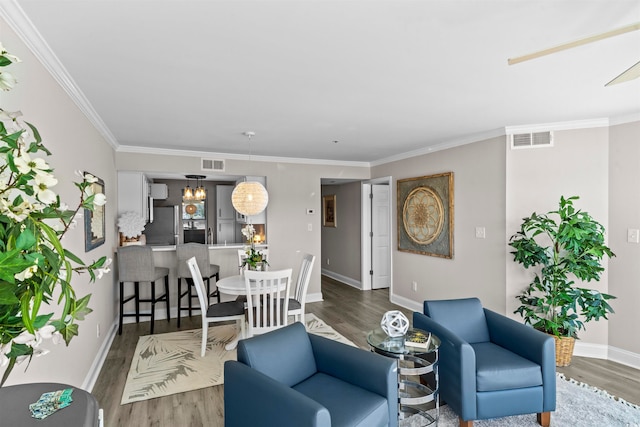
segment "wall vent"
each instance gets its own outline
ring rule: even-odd
[[[533,148],[548,147],[553,147],[553,132],[548,131],[546,132],[537,132],[513,134],[510,135],[511,143],[511,149]]]
[[[214,159],[208,159],[202,158],[201,161],[201,170],[206,171],[224,171],[225,169],[225,164],[224,160]]]

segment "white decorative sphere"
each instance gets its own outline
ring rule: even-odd
[[[391,337],[399,337],[405,335],[408,330],[409,326],[409,321],[407,317],[400,311],[396,310],[392,310],[385,313],[382,318],[381,323],[381,327],[386,334]]]

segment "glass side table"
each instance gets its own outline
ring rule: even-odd
[[[398,379],[399,397],[398,408],[399,420],[415,417],[421,421],[421,426],[437,425],[439,414],[438,375],[438,349],[440,345],[440,341],[438,337],[420,329],[410,328],[405,336],[397,337],[389,337],[380,327],[368,332],[367,340],[373,352],[397,359],[398,365]],[[423,341],[422,345],[406,345],[405,342],[410,340]],[[426,407],[431,401],[435,406],[435,417]]]

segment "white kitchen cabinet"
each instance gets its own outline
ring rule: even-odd
[[[235,243],[235,225],[236,223],[234,219],[217,219],[217,243],[220,244]]]
[[[133,211],[137,213],[148,222],[150,221],[150,208],[149,191],[150,183],[147,177],[141,172],[120,171],[118,174],[118,216],[124,213]]]
[[[236,213],[233,207],[232,202],[232,192],[235,187],[232,185],[216,185],[216,199],[217,219],[234,219]]]

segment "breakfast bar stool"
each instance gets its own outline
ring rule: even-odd
[[[177,275],[178,283],[178,313],[177,326],[180,327],[181,315],[182,311],[188,310],[190,317],[193,309],[199,309],[199,307],[193,307],[192,302],[193,298],[198,298],[198,294],[193,292],[194,285],[187,262],[190,258],[195,257],[203,279],[207,284],[207,304],[210,304],[210,297],[216,297],[219,304],[220,300],[220,294],[217,288],[211,293],[211,278],[215,278],[216,282],[219,280],[219,273],[220,269],[219,265],[211,264],[209,258],[209,249],[204,243],[193,243],[180,244],[176,246],[176,254],[178,265]],[[186,307],[182,307],[182,299],[188,295],[188,303]],[[182,282],[184,278],[188,284],[183,292],[182,288]]]
[[[169,284],[169,269],[164,267],[155,267],[153,255],[152,247],[132,245],[132,246],[119,247],[117,251],[118,265],[120,306],[119,315],[119,326],[118,333],[122,334],[123,317],[135,317],[138,324],[140,316],[149,316],[151,319],[150,334],[153,334],[155,318],[155,304],[159,302],[165,302],[167,311],[167,321],[170,321]],[[149,282],[151,295],[150,298],[140,298],[140,282]],[[124,295],[124,282],[134,282],[134,293],[126,298]],[[164,277],[164,294],[157,296],[155,290],[156,281]],[[124,313],[124,304],[132,300],[135,300],[135,313]],[[150,312],[146,313],[140,313],[140,302],[147,302],[151,304]]]

